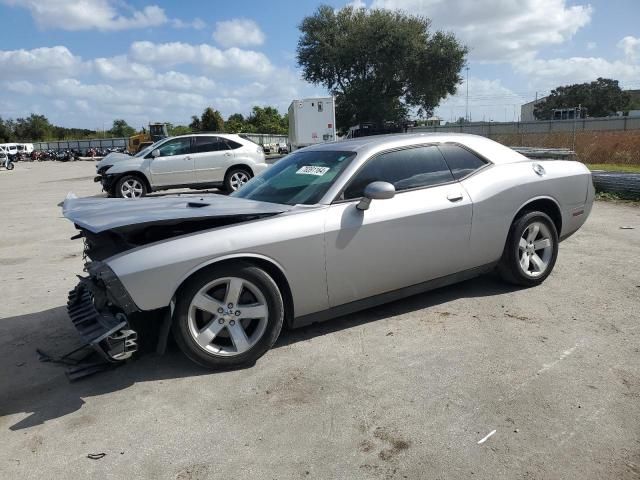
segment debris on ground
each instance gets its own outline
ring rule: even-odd
[[[104,458],[106,455],[106,453],[102,452],[100,453],[93,453],[87,454],[87,458],[94,460],[98,460]]]

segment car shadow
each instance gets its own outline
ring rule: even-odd
[[[0,320],[0,361],[3,369],[0,378],[0,428],[6,427],[12,430],[19,430],[42,424],[47,421],[63,417],[81,409],[86,398],[123,390],[137,383],[207,375],[223,374],[227,371],[210,371],[195,365],[171,345],[164,355],[146,354],[123,365],[71,383],[64,376],[65,367],[57,364],[39,362],[36,347],[58,356],[79,346],[79,338],[67,316],[65,307],[61,306],[40,312],[7,318]],[[508,293],[516,289],[499,282],[488,274],[459,284],[443,288],[303,328],[283,331],[273,348],[278,348],[298,342],[367,324],[382,319],[443,304],[459,298],[473,298]],[[6,417],[15,414],[29,414],[12,425]]]

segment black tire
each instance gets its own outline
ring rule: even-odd
[[[114,193],[116,197],[121,198],[140,198],[146,196],[147,192],[147,188],[146,183],[140,176],[131,174],[126,174],[119,178],[114,188]],[[128,182],[136,182],[136,185],[140,185],[141,193],[138,197],[128,197],[124,195],[123,190],[123,186]]]
[[[245,263],[239,263],[211,267],[197,273],[182,286],[176,297],[176,303],[172,326],[172,331],[177,344],[186,356],[196,363],[206,368],[215,369],[229,369],[253,365],[263,355],[267,352],[276,341],[282,328],[284,319],[284,309],[282,295],[273,279],[261,269]],[[235,277],[250,282],[259,289],[265,299],[268,310],[265,330],[261,337],[247,351],[230,356],[220,356],[206,350],[197,343],[189,329],[189,309],[194,296],[209,283],[224,277]],[[215,316],[205,321],[216,320],[222,316]]]
[[[6,165],[6,169],[10,171],[11,170],[13,170],[15,166],[13,162],[8,162]]]
[[[241,173],[246,175],[250,180],[253,176],[253,174],[248,168],[240,167],[233,167],[226,172],[224,183],[224,190],[228,193],[233,193],[236,189],[233,184],[234,175]]]
[[[524,213],[515,219],[510,229],[501,260],[497,269],[503,280],[513,284],[528,287],[536,286],[540,284],[549,276],[553,269],[557,258],[559,241],[558,238],[558,233],[554,223],[548,215],[539,211],[529,211]],[[526,230],[536,222],[543,224],[547,227],[551,244],[551,253],[546,267],[542,273],[534,277],[525,273],[520,261],[520,250],[519,243]]]

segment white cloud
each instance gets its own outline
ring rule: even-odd
[[[80,67],[82,62],[80,57],[74,56],[65,46],[57,46],[53,47],[45,47],[28,50],[10,50],[0,51],[0,79],[10,79],[15,78],[20,79],[37,75],[42,75],[48,77],[52,77],[67,76],[76,72]]]
[[[130,50],[130,57],[135,61],[142,63],[161,65],[169,67],[181,64],[193,64],[202,68],[213,74],[227,74],[231,72],[252,76],[264,75],[273,71],[273,66],[268,58],[262,53],[250,50],[245,50],[234,47],[225,50],[206,44],[195,45],[179,42],[156,44],[146,41],[132,43]]]
[[[203,76],[191,76],[180,72],[172,71],[159,74],[145,84],[150,88],[174,91],[180,91],[211,92],[216,87],[216,83],[212,80]]]
[[[154,27],[165,24],[168,20],[163,9],[155,5],[149,5],[140,10],[131,9],[127,15],[120,14],[117,7],[124,3],[117,0],[1,0],[6,4],[28,9],[36,23],[43,28],[57,28],[65,30],[88,30],[95,29],[107,31]]]
[[[217,43],[224,47],[233,47],[258,46],[263,44],[265,40],[265,36],[256,22],[249,19],[234,19],[227,21],[216,22],[216,28],[212,36]]]
[[[180,19],[172,19],[171,22],[172,27],[180,29],[191,28],[198,30],[204,29],[207,25],[203,20],[199,18],[195,18],[194,20],[190,22],[184,21]]]
[[[594,50],[597,46],[596,42],[595,42],[589,41],[591,42],[587,42],[586,46],[587,50]]]
[[[530,58],[514,63],[515,70],[527,76],[533,84],[546,89],[551,89],[560,85],[592,81],[599,77],[618,79],[622,85],[636,82],[640,75],[640,65],[618,60],[612,61],[598,57],[571,57],[569,58],[558,58],[548,59]]]
[[[520,112],[519,105],[524,102],[521,96],[503,85],[500,80],[494,80],[469,77],[469,100],[468,104],[470,117],[474,121],[484,120],[489,121],[508,121],[517,120]],[[466,84],[464,82],[459,87],[456,95],[447,97],[436,109],[436,114],[446,121],[454,122],[460,117],[465,117],[467,110]]]
[[[622,39],[617,44],[618,48],[622,49],[624,53],[626,58],[630,61],[635,62],[640,58],[640,39],[632,36],[627,36]]]
[[[471,59],[477,61],[499,61],[512,60],[526,53],[536,52],[546,46],[560,44],[570,38],[582,27],[589,23],[593,11],[590,6],[568,6],[566,0],[488,0],[480,1],[458,0],[373,0],[372,8],[398,9],[430,18],[434,29],[453,31],[465,43],[469,46]]]
[[[108,58],[98,58],[93,61],[94,71],[104,78],[114,80],[141,80],[153,78],[155,74],[154,70],[149,66],[134,62],[129,61],[125,55]]]

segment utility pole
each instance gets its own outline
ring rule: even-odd
[[[469,107],[468,103],[469,99],[469,81],[468,83],[469,75],[469,68],[467,65],[466,70],[466,108],[465,119],[468,123],[470,121],[469,116]]]

